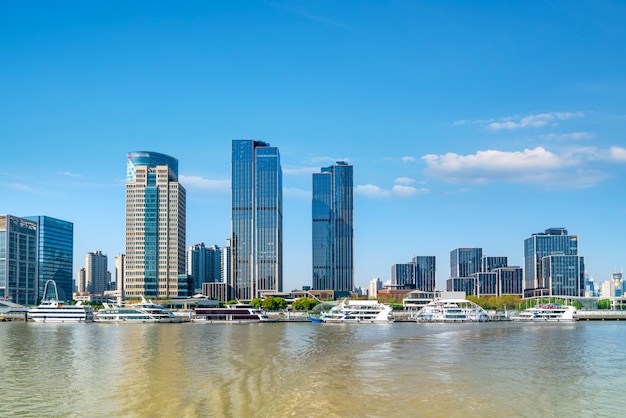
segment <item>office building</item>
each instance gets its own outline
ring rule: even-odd
[[[340,161],[333,166],[322,168],[320,173],[313,173],[312,220],[312,288],[316,290],[334,290],[337,297],[348,296],[354,287],[354,266],[353,197],[353,166]]]
[[[371,299],[377,299],[379,290],[383,289],[383,284],[380,278],[374,278],[369,282],[368,291],[368,297]]]
[[[124,292],[126,298],[134,298],[143,295],[149,298],[188,297],[188,282],[185,270],[186,189],[178,183],[178,160],[170,156],[154,152],[139,151],[129,153],[127,163],[126,198],[126,241],[124,279]]]
[[[88,252],[86,256],[85,273],[85,283],[86,291],[93,294],[101,294],[108,290],[110,279],[110,274],[108,270],[108,257],[100,251]]]
[[[187,254],[187,275],[189,275],[194,285],[194,292],[199,293],[202,291],[203,283],[221,282],[221,260],[222,254],[221,249],[217,246],[206,247],[202,242],[189,247]]]
[[[232,190],[231,223],[231,285],[235,293],[235,297],[241,300],[250,300],[262,293],[282,292],[283,280],[283,247],[282,192],[282,172],[278,148],[264,142],[247,139],[232,140],[232,173],[231,184]]]
[[[518,266],[503,266],[495,269],[498,279],[498,296],[511,295],[522,296],[523,292],[523,269]]]
[[[549,228],[543,233],[536,233],[524,241],[524,297],[543,296],[584,296],[584,260],[578,259],[578,237],[574,235],[569,235],[565,228]],[[555,259],[550,256],[575,256],[568,258]],[[543,264],[547,262],[550,263],[547,269]],[[564,294],[558,293],[562,291],[573,292]],[[580,291],[574,289],[580,287]],[[559,277],[558,274],[565,274]]]
[[[481,265],[483,256],[482,252],[482,248],[458,248],[451,251],[450,256],[450,277],[468,277],[475,273],[481,272]]]
[[[410,289],[415,289],[415,265],[410,262],[408,263],[401,263],[392,265],[391,272],[391,285],[393,288]]]
[[[415,267],[415,289],[426,292],[434,292],[436,285],[436,256],[413,256],[412,262]]]
[[[220,282],[226,283],[230,285],[231,281],[231,248],[230,239],[226,239],[226,243],[224,247],[222,247],[221,252],[221,273]]]
[[[24,218],[37,223],[38,245],[38,297],[42,298],[46,282],[49,280],[55,280],[61,300],[72,300],[74,288],[73,271],[73,223],[66,221],[46,216],[32,216]]]
[[[23,305],[34,305],[38,302],[37,247],[37,222],[9,215],[0,215],[0,299]]]
[[[86,267],[81,267],[78,272],[76,285],[78,294],[82,294],[87,293],[86,274]]]

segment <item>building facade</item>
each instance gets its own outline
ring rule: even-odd
[[[139,151],[129,153],[127,163],[126,198],[126,243],[124,277],[124,289],[125,297],[171,297],[188,296],[188,282],[185,270],[186,204],[186,191],[178,181],[178,161],[170,156],[154,152]]]
[[[392,265],[391,272],[391,283],[392,287],[396,288],[411,289],[415,289],[415,265],[410,262],[408,263],[401,263]]]
[[[232,192],[231,221],[231,285],[234,290],[236,299],[250,300],[264,292],[282,292],[283,280],[283,247],[282,192],[282,171],[278,148],[264,142],[247,139],[232,140],[232,175],[231,182]]]
[[[194,285],[194,292],[198,293],[202,292],[203,283],[220,282],[222,275],[221,269],[222,265],[221,261],[222,253],[221,249],[215,245],[207,248],[202,242],[189,247],[187,254],[187,275],[189,275]]]
[[[353,166],[340,161],[333,166],[322,168],[320,173],[313,173],[312,216],[312,288],[316,290],[334,290],[337,297],[348,296],[354,287],[354,270],[353,193]]]
[[[31,216],[25,218],[37,223],[38,244],[38,295],[40,299],[43,295],[45,285],[48,280],[54,280],[57,286],[59,293],[59,297],[63,300],[72,300],[74,288],[73,271],[73,223],[66,221],[46,216]]]
[[[39,296],[38,290],[37,235],[37,222],[9,215],[0,215],[0,299],[27,306],[36,304]]]
[[[528,297],[537,296],[558,296],[557,289],[571,288],[571,281],[578,282],[580,273],[584,276],[584,262],[581,266],[581,260],[568,259],[559,261],[548,257],[553,256],[578,256],[578,237],[574,235],[569,235],[565,228],[551,228],[542,233],[536,233],[524,240],[524,296]],[[556,265],[561,262],[566,262],[577,271],[560,272],[566,275],[561,277],[553,275],[560,268]],[[554,262],[547,271],[544,267],[544,261]],[[584,296],[584,281],[583,279],[583,294],[566,294],[570,296]],[[564,281],[560,285],[558,281]],[[549,273],[549,277],[544,275]]]
[[[413,256],[412,262],[415,267],[415,289],[426,292],[434,292],[436,287],[436,256]]]
[[[85,260],[85,283],[86,291],[93,294],[101,294],[109,289],[110,273],[108,270],[108,257],[100,251],[88,252]]]
[[[125,254],[118,254],[115,259],[115,273],[116,291],[117,295],[120,299],[124,299],[124,276]]]

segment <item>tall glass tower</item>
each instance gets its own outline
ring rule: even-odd
[[[154,152],[141,151],[128,153],[126,191],[126,242],[124,280],[124,293],[127,298],[143,296],[150,297],[167,297],[188,296],[188,281],[185,272],[186,192],[183,186],[178,183],[178,160],[170,156]]]
[[[428,292],[434,292],[436,287],[436,256],[413,256],[412,262],[415,266],[415,289]]]
[[[533,296],[554,295],[583,296],[584,292],[584,259],[578,256],[578,237],[574,235],[569,235],[565,228],[549,228],[543,233],[536,233],[524,240],[524,257],[525,261],[524,276],[524,296],[529,297]]]
[[[37,277],[37,222],[9,215],[0,215],[0,300],[5,300],[24,305],[36,305],[38,296]]]
[[[248,139],[237,139],[232,141],[232,201],[231,272],[230,283],[237,299],[248,300],[258,296],[262,292],[282,292],[283,279],[282,230],[282,172],[278,148],[264,142]]]
[[[348,296],[354,287],[353,222],[353,166],[343,162],[339,162],[329,167],[322,168],[320,173],[313,173],[312,220],[312,289],[317,290],[334,290],[337,297]]]
[[[25,218],[37,222],[38,248],[38,298],[43,297],[45,285],[48,280],[55,280],[59,296],[63,300],[72,300],[74,287],[73,274],[73,223],[46,216],[33,216]]]

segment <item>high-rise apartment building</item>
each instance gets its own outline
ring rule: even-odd
[[[59,297],[63,300],[72,300],[74,288],[73,271],[73,223],[66,221],[46,216],[31,216],[25,218],[37,222],[38,248],[38,297],[42,298],[46,282],[49,280],[54,280],[57,286]]]
[[[37,303],[38,296],[37,268],[37,222],[9,215],[0,215],[0,300],[6,300],[23,305],[33,305]]]
[[[126,242],[124,280],[124,293],[127,298],[143,296],[150,297],[167,297],[188,296],[188,280],[185,272],[186,196],[185,188],[178,182],[178,160],[170,156],[154,152],[139,151],[129,153],[127,163],[126,200]]]
[[[475,273],[481,272],[481,265],[483,256],[482,253],[482,248],[458,248],[451,251],[450,256],[450,275],[452,278],[459,277],[468,277]]]
[[[391,285],[396,288],[411,289],[415,289],[415,265],[410,262],[408,263],[400,263],[392,265],[391,272]]]
[[[550,296],[584,296],[584,259],[578,255],[578,237],[574,235],[569,235],[565,228],[549,228],[543,233],[536,233],[524,240],[524,256],[525,260],[524,277],[524,296],[528,297],[545,295]]]
[[[282,292],[283,278],[283,269],[282,172],[278,148],[264,142],[247,139],[237,139],[232,141],[232,174],[231,185],[232,189],[231,242],[231,285],[237,299],[250,300],[262,293]]]
[[[348,296],[354,287],[354,266],[353,197],[353,166],[340,161],[329,167],[322,168],[320,173],[313,173],[312,218],[312,289],[317,290],[334,290],[336,297]]]
[[[101,294],[108,289],[110,278],[110,274],[108,270],[108,257],[100,251],[88,252],[86,256],[85,273],[85,283],[86,291],[93,294]]]

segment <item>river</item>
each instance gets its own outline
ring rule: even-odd
[[[380,325],[289,323],[237,324],[61,324],[21,322],[0,323],[0,417],[348,417],[560,417],[620,416],[626,408],[626,372],[626,323],[617,321],[545,324],[498,322],[474,324],[437,324],[401,323]]]

